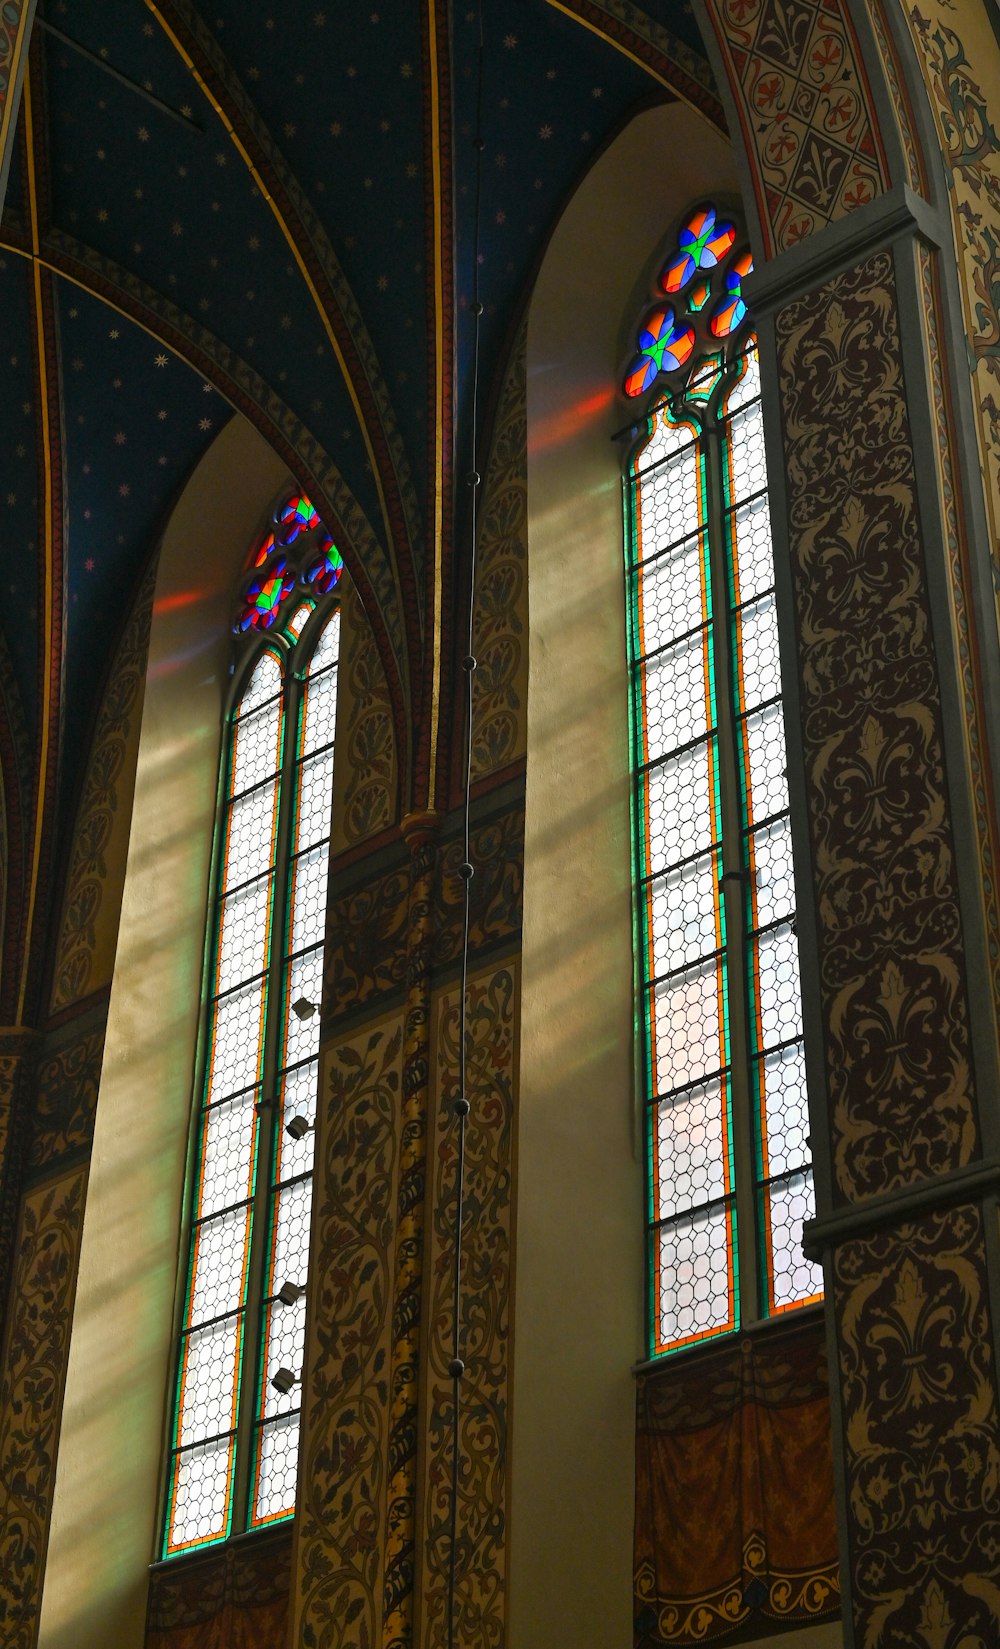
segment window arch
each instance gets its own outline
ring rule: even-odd
[[[630,670],[635,782],[633,801],[638,979],[647,1119],[649,1346],[655,1356],[821,1297],[821,1273],[801,1253],[801,1224],[813,1208],[775,595],[757,350],[742,285],[753,263],[736,214],[708,201],[684,213],[658,278],[659,302],[644,315],[623,389],[633,399],[660,391],[638,426],[625,480]]]
[[[252,558],[234,628],[241,639],[222,753],[216,851],[206,941],[204,1021],[199,1069],[188,1257],[171,1420],[163,1543],[165,1557],[289,1516],[294,1509],[299,1417],[298,1379],[303,1349],[324,932],[332,798],[340,619],[336,590],[343,563],[307,498],[284,498]]]

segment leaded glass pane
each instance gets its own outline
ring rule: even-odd
[[[329,854],[329,847],[325,843],[295,858],[292,869],[291,922],[289,944],[290,950],[297,951],[322,941],[325,927]]]
[[[251,1221],[250,1209],[248,1205],[207,1218],[196,1226],[192,1260],[193,1280],[188,1321],[194,1325],[235,1310],[242,1305]]]
[[[282,720],[279,700],[274,702],[240,719],[234,727],[232,769],[230,795],[236,796],[276,774],[280,765]]]
[[[659,1229],[654,1235],[657,1269],[663,1281],[659,1296],[658,1341],[661,1348],[683,1344],[736,1326],[733,1280],[734,1250],[733,1212],[729,1203],[677,1218]]]
[[[211,1102],[254,1084],[258,1079],[262,1049],[263,1019],[266,996],[264,979],[258,979],[218,999],[214,1005],[213,1014],[214,1023],[211,1047],[207,1098]]]
[[[286,1000],[289,1005],[303,997],[309,1002],[320,1003],[322,989],[323,950],[321,946],[290,960],[287,966]],[[284,1058],[285,1064],[292,1064],[314,1056],[319,1049],[320,1017],[318,1013],[302,1021],[293,1012],[287,1016]]]
[[[223,891],[241,885],[271,865],[274,857],[274,838],[277,821],[278,782],[275,777],[233,801],[229,810],[226,845],[220,884]]]
[[[738,602],[747,602],[772,587],[774,580],[774,561],[768,496],[764,494],[751,502],[738,505],[730,517],[730,528],[738,571],[737,598]]]
[[[260,1090],[254,1088],[210,1108],[203,1119],[202,1154],[198,1216],[204,1217],[248,1199],[252,1194],[257,1115],[255,1104]]]
[[[242,1317],[235,1314],[224,1320],[212,1322],[203,1327],[193,1329],[184,1336],[182,1354],[183,1395],[178,1424],[178,1442],[183,1445],[213,1438],[235,1426],[240,1367]]]
[[[780,702],[767,708],[749,713],[743,724],[743,737],[747,775],[747,813],[751,822],[767,818],[788,809],[788,797],[783,712]]]
[[[241,887],[221,901],[220,911],[221,931],[216,968],[215,991],[221,993],[263,972],[266,964],[272,878],[268,874]]]
[[[232,1439],[227,1439],[184,1450],[175,1457],[173,1476],[168,1550],[175,1551],[225,1537],[229,1524],[229,1505],[233,1452]]]
[[[703,625],[707,617],[707,570],[705,562],[706,548],[702,537],[698,536],[665,553],[642,569],[641,582],[639,652],[643,655],[653,652],[678,636]]]
[[[790,823],[786,815],[755,830],[751,836],[754,877],[753,882],[753,926],[762,927],[793,915],[795,904]]]
[[[758,1063],[757,1079],[760,1092],[760,1110],[764,1120],[765,1178],[803,1169],[810,1161],[809,1128],[804,1051],[801,1040],[767,1054]]]
[[[314,1124],[317,1104],[318,1060],[312,1059],[305,1064],[286,1072],[283,1081],[281,1125],[278,1136],[278,1152],[275,1176],[276,1180],[288,1179],[311,1169],[313,1165],[315,1135],[311,1130],[297,1140],[288,1134],[284,1125],[293,1117],[303,1117],[307,1123]]]
[[[300,1388],[295,1386],[287,1393],[277,1390],[271,1383],[271,1377],[278,1368],[284,1367],[296,1372],[300,1371],[304,1360],[306,1300],[304,1295],[288,1306],[276,1298],[266,1306],[263,1403],[263,1413],[266,1418],[288,1413],[299,1407],[301,1398]],[[276,1287],[284,1279],[276,1272]]]
[[[326,839],[330,835],[333,771],[333,751],[331,749],[302,762],[299,777],[297,843],[300,850]]]
[[[711,738],[668,758],[645,774],[642,780],[645,832],[647,844],[647,870],[654,872],[676,862],[690,854],[702,851],[715,844],[715,741]]]
[[[815,1210],[812,1175],[810,1171],[791,1175],[771,1183],[764,1192],[767,1224],[769,1229],[772,1266],[769,1280],[770,1304],[772,1310],[779,1311],[809,1298],[818,1298],[823,1292],[822,1267],[806,1259],[802,1251],[802,1227],[804,1220],[813,1217]]]
[[[645,760],[652,761],[684,744],[704,736],[713,722],[710,662],[708,655],[709,633],[702,632],[666,649],[641,667],[645,709]]]
[[[728,1130],[729,1096],[726,1079],[720,1076],[706,1083],[697,1084],[657,1103],[655,1110],[655,1139],[653,1219],[661,1220],[720,1199],[731,1190]]]
[[[796,938],[791,924],[787,923],[760,934],[750,941],[751,966],[757,983],[757,1046],[764,1050],[780,1042],[794,1039],[802,1033],[798,954]]]
[[[655,977],[677,970],[720,948],[722,940],[718,855],[712,852],[656,878],[647,887],[648,918],[652,944],[652,972]]]
[[[289,1514],[294,1508],[300,1424],[299,1412],[273,1419],[259,1428],[257,1479],[253,1522],[261,1524]]]
[[[648,995],[656,1093],[662,1094],[717,1072],[727,1063],[723,994],[725,971],[722,959],[709,959],[657,984]]]
[[[778,696],[781,690],[775,598],[772,592],[743,608],[736,621],[737,651],[737,666],[740,672],[740,700],[743,708],[752,709]]]
[[[337,687],[337,669],[333,667],[316,676],[309,678],[304,716],[301,750],[303,755],[310,754],[333,742],[336,722]]]

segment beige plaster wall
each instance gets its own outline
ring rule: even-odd
[[[622,1649],[631,1642],[635,1392],[631,1364],[644,1355],[643,1166],[634,1081],[628,751],[620,451],[610,438],[629,415],[615,388],[626,364],[633,318],[646,301],[655,255],[674,218],[701,192],[738,192],[730,146],[692,111],[675,103],[641,114],[597,163],[569,205],[549,246],[531,304],[528,338],[528,564],[529,636],[527,801],[512,1412],[510,1638],[512,1649]]]
[[[182,1188],[200,993],[208,871],[215,809],[221,712],[229,681],[229,620],[234,580],[260,518],[286,477],[285,468],[244,421],[235,416],[206,454],[180,500],[165,533],[158,573],[127,867],[86,1209],[39,1639],[42,1649],[139,1649],[143,1640],[148,1565],[154,1553],[166,1389],[170,1364]]]

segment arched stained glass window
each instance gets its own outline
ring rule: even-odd
[[[736,217],[706,203],[686,215],[659,279],[662,300],[643,319],[623,390],[633,398],[659,389],[639,426],[626,477],[631,693],[635,754],[634,806],[639,979],[648,1117],[650,1350],[657,1355],[821,1297],[821,1272],[801,1254],[801,1226],[813,1207],[776,610],[757,351],[741,283],[753,265]]]
[[[207,944],[207,987],[187,1280],[177,1362],[163,1548],[167,1557],[291,1515],[294,1508],[309,1232],[323,953],[333,776],[340,618],[334,595],[315,596],[316,580],[308,575],[319,554],[338,580],[342,564],[306,499],[292,498],[276,511],[274,528],[256,554],[235,628],[248,636],[251,654],[239,667],[246,680],[228,720],[223,752],[223,791]],[[285,589],[267,609],[267,623],[246,622],[278,559]],[[285,547],[302,536],[290,562]]]

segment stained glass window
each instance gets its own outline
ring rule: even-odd
[[[622,385],[632,398],[660,387],[638,430],[626,477],[630,652],[634,736],[637,927],[648,1125],[650,1336],[651,1354],[664,1353],[820,1297],[822,1273],[801,1254],[801,1226],[813,1206],[778,642],[758,359],[742,284],[753,265],[736,218],[708,203],[687,214],[657,283],[672,305],[657,304],[636,330],[638,352]],[[664,313],[675,344],[659,349]]]
[[[340,615],[324,584],[307,574],[318,558],[343,566],[307,500],[297,496],[283,505],[263,546],[263,566],[274,564],[274,535],[304,540],[290,582],[306,599],[275,602],[273,622],[243,626],[259,570],[247,583],[237,629],[270,631],[242,671],[249,672],[228,721],[224,746],[225,784],[208,940],[208,983],[186,1292],[178,1351],[163,1550],[169,1556],[290,1515],[294,1509],[313,1157],[322,971],[333,776]],[[279,1369],[296,1378],[273,1383]]]

